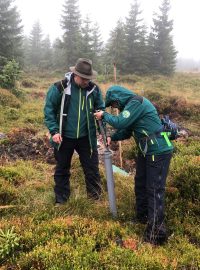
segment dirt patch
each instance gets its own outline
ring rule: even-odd
[[[0,151],[0,162],[3,163],[7,161],[11,161],[20,159],[25,160],[29,160],[40,159],[50,163],[52,163],[54,158],[50,158],[53,157],[53,150],[50,146],[49,142],[48,137],[43,135],[39,137],[36,130],[29,128],[24,128],[22,129],[12,129],[6,136],[1,144]]]
[[[3,134],[0,138],[0,164],[4,164],[6,162],[18,160],[20,159],[25,160],[41,160],[50,164],[55,164],[54,154],[53,153],[53,149],[49,143],[49,139],[47,135],[39,136],[37,130],[29,128],[17,129],[17,128],[12,130],[7,134]],[[119,143],[112,143],[110,149],[112,152],[112,160],[114,165],[120,167],[120,162]],[[132,173],[135,169],[135,164],[134,160],[129,160],[125,159],[127,160],[123,160],[123,169],[128,172]],[[103,146],[101,143],[98,149],[99,153],[100,164],[103,164],[104,160],[103,154],[104,150]]]
[[[46,93],[42,92],[31,92],[30,95],[31,98],[38,99],[44,99],[46,95]]]
[[[120,168],[131,174],[135,173],[135,160],[133,159],[130,160],[126,158],[127,159],[123,158],[123,153],[120,153],[119,143],[117,142],[112,142],[110,147],[109,148],[109,149],[112,153],[112,164]],[[104,145],[99,142],[98,152],[99,154],[99,160],[101,164],[104,164],[104,154],[103,156],[104,150]],[[122,160],[122,169],[121,167],[121,158]],[[120,159],[120,155],[122,156]]]

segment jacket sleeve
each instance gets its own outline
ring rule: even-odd
[[[95,110],[105,110],[105,101],[104,103],[101,91],[98,86],[96,86],[97,90],[96,88],[96,98],[95,96],[94,106]]]
[[[53,135],[58,132],[59,132],[59,126],[58,115],[59,113],[61,100],[62,94],[60,93],[55,85],[52,85],[49,89],[47,93],[44,109],[44,112],[45,124],[49,130],[51,135]]]
[[[96,94],[94,105],[94,109],[97,110],[103,110],[104,112],[105,108],[105,101],[104,103],[101,91],[98,86],[95,87],[97,88],[96,91],[97,91]],[[101,133],[98,121],[96,120],[95,119],[96,123],[96,126],[99,134],[101,134]],[[102,122],[105,134],[106,134],[106,124],[104,120]]]
[[[132,136],[132,131],[127,129],[120,129],[122,130],[118,130],[111,136],[111,140],[114,141],[118,141],[128,139]]]
[[[142,117],[144,109],[143,105],[138,101],[136,100],[132,100],[134,101],[129,102],[122,112],[117,116],[115,116],[106,112],[104,112],[103,117],[104,121],[108,123],[116,129],[125,129],[134,123],[138,118]]]

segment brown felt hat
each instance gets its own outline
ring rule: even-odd
[[[96,71],[92,69],[92,61],[88,59],[84,58],[79,58],[77,61],[75,66],[74,67],[70,67],[70,70],[75,74],[81,77],[86,79],[90,79],[94,78],[97,74],[97,72]]]

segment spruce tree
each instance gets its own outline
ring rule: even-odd
[[[91,26],[91,21],[88,15],[87,15],[85,19],[83,20],[82,31],[81,48],[81,53],[82,57],[91,59],[93,62],[93,56],[94,56],[92,48],[93,44],[92,30],[93,30]]]
[[[65,50],[63,44],[63,42],[58,38],[53,42],[52,47],[52,54],[53,52],[52,59],[52,67],[55,69],[61,70],[66,70],[66,55]]]
[[[111,31],[109,39],[107,43],[106,50],[105,60],[105,64],[108,66],[113,66],[111,65],[116,64],[117,70],[121,73],[123,73],[125,71],[126,63],[125,54],[126,56],[126,48],[124,24],[121,19],[119,19],[115,28]]]
[[[41,26],[39,21],[36,21],[33,26],[29,37],[29,42],[30,46],[29,51],[29,59],[30,65],[37,67],[39,67],[40,62],[42,59],[42,40],[43,36]]]
[[[22,61],[22,52],[21,47],[23,38],[22,35],[23,26],[21,25],[21,21],[20,16],[17,10],[17,7],[13,5],[13,0],[0,0],[0,56],[7,58],[8,60],[13,58],[18,61]]]
[[[139,5],[137,0],[134,0],[133,4],[131,4],[131,8],[129,14],[129,15],[126,19],[125,29],[126,37],[126,44],[127,48],[126,53],[126,72],[131,73],[143,73],[147,71],[147,53],[146,28],[141,17],[142,12]]]
[[[52,67],[52,50],[51,43],[49,35],[47,35],[42,41],[42,57],[40,65],[41,68],[47,69],[51,69]]]
[[[81,47],[81,18],[78,5],[78,0],[66,0],[63,7],[63,14],[61,20],[61,26],[64,32],[63,37],[63,47],[65,54],[65,60],[66,66],[73,66],[78,58],[82,55],[80,55]]]
[[[103,47],[103,43],[100,31],[99,26],[97,22],[95,22],[92,28],[92,43],[93,59],[92,58],[93,62],[94,68],[99,71],[103,71],[103,66],[102,68],[103,63],[102,59]]]
[[[151,69],[155,72],[160,73],[166,75],[170,75],[174,73],[176,62],[176,57],[177,53],[173,44],[173,39],[171,33],[173,29],[173,21],[169,19],[170,4],[170,0],[163,0],[161,5],[159,9],[160,13],[154,15],[152,31],[150,38],[151,38],[151,43],[150,44],[152,48],[152,52],[153,52],[151,60]]]

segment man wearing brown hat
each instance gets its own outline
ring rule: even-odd
[[[70,67],[71,72],[70,72],[65,75],[65,79],[55,83],[49,88],[44,109],[45,119],[45,123],[51,135],[51,142],[54,147],[54,152],[57,163],[54,176],[55,184],[55,189],[54,187],[56,205],[62,204],[66,202],[70,195],[70,174],[71,160],[75,149],[78,154],[84,172],[86,187],[88,197],[98,201],[101,191],[101,187],[98,163],[97,141],[96,132],[96,124],[93,114],[95,110],[104,109],[104,104],[101,92],[98,86],[91,81],[97,74],[92,67],[92,61],[84,58],[80,58],[74,67]]]

